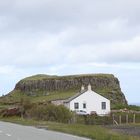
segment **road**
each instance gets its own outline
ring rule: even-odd
[[[85,138],[75,136],[62,133],[52,131],[41,129],[36,128],[34,127],[28,126],[24,126],[10,123],[4,122],[0,122],[0,140],[90,140]]]

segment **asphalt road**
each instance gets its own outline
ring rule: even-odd
[[[75,136],[62,133],[52,131],[41,129],[36,128],[34,127],[28,126],[24,126],[10,123],[4,122],[0,122],[0,140],[90,140],[85,138]]]

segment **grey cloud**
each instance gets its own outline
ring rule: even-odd
[[[134,24],[138,22],[139,18],[139,13],[140,11],[138,6],[140,3],[139,1],[135,0],[135,2],[130,1],[119,1],[115,2],[110,0],[106,1],[98,0],[100,1],[93,1],[89,0],[89,1],[80,0],[74,1],[75,0],[67,1],[62,0],[58,1],[54,0],[50,1],[50,0],[43,1],[35,0],[36,1],[28,0],[23,1],[19,0],[13,0],[12,2],[7,1],[11,4],[6,3],[2,5],[1,13],[2,13],[7,16],[11,16],[16,19],[14,23],[15,23],[15,30],[16,26],[19,31],[21,26],[21,28],[30,28],[35,27],[32,29],[36,28],[36,30],[41,28],[42,26],[42,31],[44,27],[44,29],[49,30],[49,28],[57,30],[57,28],[61,28],[69,26],[77,26],[86,24],[86,25],[91,23],[91,21],[93,25],[94,23],[98,24],[99,20],[101,22],[105,20],[108,20],[120,17],[124,18],[128,18],[129,22],[129,23],[136,22],[132,24]],[[14,24],[10,25],[14,27]],[[3,3],[5,2],[0,2]]]
[[[140,62],[139,42],[140,18],[140,7],[139,9],[140,1],[138,0],[133,0],[135,1],[127,0],[121,0],[115,1],[109,0],[105,1],[101,0],[87,0],[89,1],[81,0],[68,0],[70,1],[62,0],[41,0],[43,1],[35,0],[6,0],[0,2],[0,50],[2,53],[0,57],[0,66],[5,64],[9,65],[24,66],[34,66],[59,64],[70,63],[103,62],[109,63],[132,62]],[[138,39],[134,39],[138,37]]]

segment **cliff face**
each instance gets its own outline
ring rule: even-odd
[[[37,75],[26,78],[18,82],[15,87],[15,90],[18,90],[25,93],[33,92],[37,92],[35,93],[38,94],[37,91],[45,91],[49,92],[54,91],[67,91],[73,89],[78,90],[76,89],[80,89],[81,85],[85,85],[86,86],[90,83],[92,87],[93,90],[111,100],[111,103],[116,104],[127,104],[127,102],[124,95],[121,90],[120,86],[119,81],[114,75],[108,74],[92,74],[88,75],[82,75],[64,76],[57,76],[41,75]]]

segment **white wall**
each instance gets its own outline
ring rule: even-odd
[[[95,112],[99,115],[103,115],[111,113],[110,112],[110,101],[102,96],[98,94],[91,90],[88,90],[88,91],[82,94],[76,98],[71,101],[70,102],[69,104],[70,110],[75,111],[74,104],[74,103],[78,102],[79,104],[79,109],[77,110],[83,110],[87,112],[89,115],[91,112],[92,111],[97,111]],[[102,104],[100,103],[105,102],[106,102],[106,109],[104,110],[102,110]],[[83,103],[86,103],[86,109],[83,109]]]

